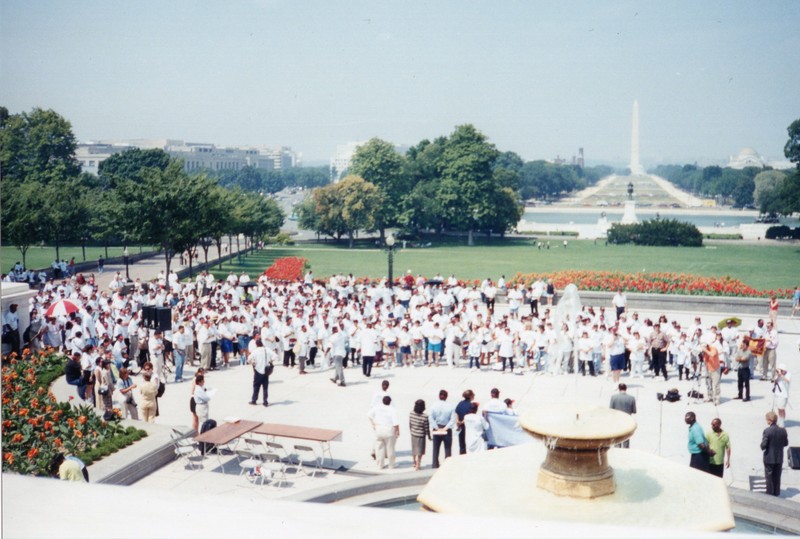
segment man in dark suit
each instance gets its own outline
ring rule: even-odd
[[[772,410],[766,414],[766,420],[769,426],[764,430],[761,445],[764,455],[763,460],[765,469],[766,485],[766,492],[770,495],[779,496],[780,492],[780,483],[783,461],[784,448],[788,445],[788,437],[787,432],[784,428],[777,426],[777,415]]]

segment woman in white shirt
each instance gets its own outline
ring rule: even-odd
[[[638,330],[634,330],[632,337],[627,341],[627,347],[630,352],[631,367],[632,373],[632,377],[637,378],[642,378],[642,372],[644,360],[646,344],[644,339]]]

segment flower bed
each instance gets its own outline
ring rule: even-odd
[[[50,460],[58,451],[76,455],[87,464],[119,449],[146,435],[146,432],[132,427],[125,429],[119,422],[119,414],[112,421],[105,421],[88,405],[73,407],[68,403],[59,403],[48,388],[50,383],[64,372],[65,356],[52,351],[35,354],[26,349],[19,358],[13,354],[7,358],[2,370],[2,470],[34,475],[49,475]]]
[[[656,273],[642,273],[628,274],[620,272],[573,270],[546,273],[534,273],[526,274],[518,273],[510,280],[510,284],[522,283],[530,284],[538,278],[551,279],[557,289],[562,289],[570,283],[575,284],[579,290],[602,291],[614,291],[621,289],[629,292],[715,296],[748,297],[766,297],[791,298],[793,291],[788,289],[758,290],[728,276],[718,277],[714,276],[708,277],[689,274],[664,272]]]
[[[270,267],[265,270],[264,274],[270,279],[280,281],[295,281],[303,277],[304,271],[309,267],[307,259],[299,257],[285,257],[276,259]]]

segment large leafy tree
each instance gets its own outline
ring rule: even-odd
[[[488,202],[485,195],[495,189],[493,170],[494,163],[498,156],[498,152],[494,145],[488,142],[487,137],[470,124],[458,126],[446,142],[442,156],[441,173],[442,179],[438,195],[443,208],[443,218],[449,229],[469,232],[471,240],[472,231],[481,226],[479,220],[482,215],[487,213]]]
[[[188,249],[196,243],[199,231],[194,222],[196,209],[215,183],[204,176],[189,177],[183,170],[180,162],[173,161],[163,170],[153,167],[142,169],[140,183],[130,180],[126,180],[118,185],[118,189],[127,231],[140,242],[159,245],[164,255],[167,272],[169,272],[173,255]]]
[[[77,143],[69,122],[54,111],[35,108],[30,112],[25,112],[8,116],[2,123],[0,130],[0,166],[3,172],[3,183],[35,180],[45,185],[51,181],[75,177],[80,174],[80,166],[75,156]]]
[[[755,203],[761,212],[773,214],[782,213],[782,203],[780,199],[780,188],[786,176],[784,173],[774,170],[760,172],[754,179],[755,186],[754,195]]]
[[[384,202],[382,193],[378,187],[355,175],[349,175],[336,185],[339,199],[342,205],[342,217],[349,240],[349,247],[353,247],[355,233],[359,230],[374,230],[377,225],[379,213]]]
[[[404,157],[396,152],[393,145],[378,138],[373,138],[356,150],[349,171],[351,175],[359,176],[379,189],[383,202],[381,210],[375,217],[375,226],[379,231],[383,240],[386,228],[398,225],[399,217],[402,211],[402,202],[409,189],[409,182],[404,172]]]
[[[2,231],[4,241],[13,244],[20,252],[22,256],[22,262],[27,268],[26,257],[28,249],[33,245],[45,240],[46,205],[41,186],[38,182],[31,181],[17,184],[10,183],[3,187],[2,214]]]
[[[796,164],[798,169],[800,169],[800,119],[796,119],[787,129],[789,138],[784,148],[784,156],[792,162]]]
[[[115,188],[121,180],[130,180],[138,183],[142,181],[142,172],[150,167],[165,171],[172,159],[167,153],[160,149],[143,149],[133,148],[113,155],[100,164],[98,171],[102,184],[110,188]]]

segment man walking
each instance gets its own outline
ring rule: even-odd
[[[632,415],[637,413],[635,398],[631,395],[627,394],[627,385],[624,383],[619,383],[618,387],[619,393],[612,395],[610,402],[610,408],[616,410]],[[625,440],[618,447],[629,448],[629,440]]]
[[[441,446],[444,445],[444,458],[450,458],[452,451],[452,430],[455,423],[455,407],[447,402],[448,392],[442,388],[439,393],[439,399],[437,403],[433,405],[430,414],[431,421],[434,426],[433,434],[432,467],[435,469],[439,467],[439,451]]]
[[[777,415],[772,410],[766,414],[766,419],[768,426],[763,432],[761,444],[760,446],[763,452],[763,460],[765,469],[766,487],[766,491],[767,495],[780,496],[780,485],[783,461],[784,448],[788,445],[788,435],[786,429],[777,425]]]
[[[345,387],[345,382],[343,364],[344,358],[347,352],[346,348],[346,335],[339,327],[334,325],[332,329],[332,334],[330,340],[330,353],[333,358],[335,373],[335,377],[330,379],[333,383],[337,384],[341,387]]]
[[[272,362],[267,353],[275,354],[270,350],[269,352],[264,346],[259,336],[255,341],[255,350],[250,354],[249,361],[253,367],[254,374],[253,383],[253,393],[249,405],[256,405],[260,389],[262,390],[263,398],[263,406],[268,407],[268,394],[269,374],[268,370]]]
[[[712,430],[706,433],[706,437],[708,441],[709,448],[713,451],[713,455],[710,457],[709,472],[721,478],[723,477],[724,469],[730,467],[731,446],[728,433],[721,429],[721,419],[716,418],[711,421]]]

